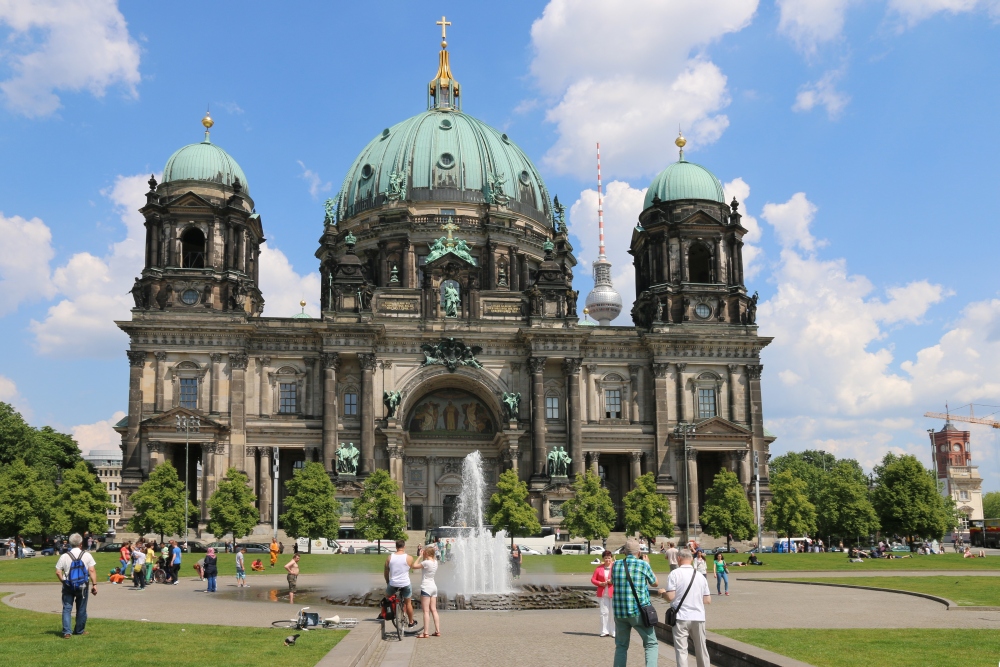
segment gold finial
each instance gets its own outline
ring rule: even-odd
[[[589,315],[589,308],[585,307],[583,310],[583,312],[585,315]]]
[[[683,148],[687,143],[679,127],[678,136],[674,143],[679,149],[679,159],[683,161]]]
[[[442,30],[442,40],[441,44],[443,50],[447,48],[446,35],[446,27],[452,25],[452,23],[447,21],[446,20],[445,16],[442,16],[441,21],[436,22],[436,25],[440,25]]]
[[[301,306],[304,310],[304,307],[307,305],[305,300],[301,300],[300,303],[300,308]]]
[[[206,111],[205,115],[201,122],[204,127],[208,130],[214,125],[214,122],[210,115],[210,111]]]

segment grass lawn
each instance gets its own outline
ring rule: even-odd
[[[813,581],[822,583],[845,584],[894,589],[917,592],[940,596],[956,602],[959,606],[1000,606],[1000,581],[993,577],[977,576],[944,576],[896,577],[882,576],[878,577],[826,578],[795,578],[790,581]]]
[[[964,667],[991,666],[996,665],[1000,651],[1000,634],[991,629],[842,629],[830,630],[802,629],[730,629],[714,631],[719,634],[821,667],[868,667],[872,665],[951,665],[960,664]]]
[[[302,633],[294,647],[283,646],[283,638],[291,632],[279,629],[155,623],[90,618],[87,624],[88,635],[63,640],[60,615],[18,610],[0,602],[0,643],[6,656],[21,667],[46,667],[63,664],[103,665],[153,661],[158,663],[213,667],[221,665],[278,664],[285,666],[313,666],[347,634],[345,630],[326,630]]]
[[[762,575],[770,571],[879,571],[936,570],[959,571],[982,570],[1000,570],[1000,558],[965,559],[959,554],[950,553],[945,555],[917,556],[910,558],[884,559],[866,559],[861,563],[850,563],[844,553],[830,553],[775,554],[762,554],[759,559],[766,564],[760,567],[739,568],[735,572],[751,572],[756,575]],[[747,554],[727,554],[727,563],[736,560],[746,562]]]

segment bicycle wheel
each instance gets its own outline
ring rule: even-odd
[[[153,572],[153,582],[160,584],[164,583],[166,576],[165,572],[162,570],[157,570]]]
[[[286,619],[272,622],[272,626],[276,628],[290,629],[297,628],[298,624],[295,619]]]
[[[406,623],[405,610],[405,605],[401,603],[397,603],[397,612],[395,616],[394,623],[398,640],[402,642],[404,629]]]

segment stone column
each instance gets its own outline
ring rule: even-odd
[[[679,249],[681,269],[680,274],[680,280],[684,282],[689,282],[689,272],[687,251],[689,244],[682,239],[679,244]]]
[[[164,386],[165,362],[168,354],[164,351],[158,351],[154,353],[155,361],[154,368],[155,372],[154,383],[154,412],[160,412],[164,411]]]
[[[520,283],[522,292],[530,287],[530,271],[526,255],[522,254],[519,254],[519,267],[521,272]]]
[[[519,272],[516,253],[514,247],[510,246],[508,250],[508,254],[509,272],[508,281],[511,291],[519,291],[520,287]]]
[[[739,285],[744,285],[744,269],[742,251],[743,243],[738,240],[736,247],[736,253],[737,269],[735,272],[738,276],[738,281]]]
[[[661,266],[661,282],[665,284],[669,282],[669,274],[670,270],[669,259],[669,248],[667,235],[665,233],[661,238],[661,255],[662,259]]]
[[[728,419],[733,422],[737,422],[737,413],[736,392],[735,388],[738,381],[738,372],[739,366],[736,364],[727,364],[728,376],[727,392],[728,398]]]
[[[599,476],[599,462],[600,452],[592,451],[590,454],[590,468],[592,472],[595,476]]]
[[[761,379],[763,367],[760,363],[746,366],[748,381],[748,409],[747,420],[753,433],[751,451],[759,451],[762,465],[761,477],[769,476],[767,464],[767,458],[764,448],[764,437],[762,417],[762,408]]]
[[[130,373],[128,406],[129,410],[127,431],[125,441],[125,449],[123,465],[123,471],[127,469],[140,470],[139,453],[139,430],[142,417],[142,392],[141,385],[147,352],[128,350],[127,354],[130,368]]]
[[[587,364],[588,377],[587,381],[588,407],[588,423],[596,423],[599,421],[597,395],[597,384],[598,380],[597,373],[597,364]]]
[[[669,442],[670,432],[667,387],[667,377],[670,365],[663,363],[653,363],[655,407],[655,426],[654,457],[653,466],[658,483],[665,483],[671,480],[674,463],[670,455]]]
[[[201,453],[202,475],[201,483],[200,512],[200,520],[204,522],[208,520],[208,508],[207,501],[210,496],[210,479],[214,476],[212,460],[213,458],[214,445],[207,443],[203,443],[200,447]]]
[[[248,485],[255,496],[258,496],[257,469],[256,454],[261,448],[252,446],[248,447],[245,446],[241,448],[242,454],[240,455],[244,458],[243,469],[248,478]],[[231,451],[231,458],[232,456],[232,448]]]
[[[722,275],[722,263],[721,240],[719,237],[714,240],[714,282],[722,282],[723,278]]]
[[[230,423],[231,431],[230,440],[231,444],[229,466],[238,468],[245,463],[242,451],[246,443],[245,426],[245,374],[249,359],[247,352],[229,353],[230,369]]]
[[[399,496],[405,503],[404,490],[403,463],[403,456],[404,450],[402,445],[396,444],[387,445],[387,451],[389,462],[389,472],[392,479],[397,482]]]
[[[544,369],[546,361],[546,357],[531,357],[528,361],[530,366],[532,385],[532,442],[533,470],[535,476],[543,476],[547,475],[546,466],[545,423],[544,388]]]
[[[380,287],[385,287],[388,283],[387,256],[387,250],[388,242],[384,240],[378,241],[378,249],[377,260],[378,264],[376,274],[376,278]]]
[[[151,471],[163,462],[164,459],[163,454],[163,443],[156,441],[150,441],[146,444],[149,451],[149,470]]]
[[[209,403],[209,413],[214,414],[219,414],[219,395],[220,367],[222,356],[220,353],[212,353],[210,356],[211,365],[209,378],[210,380]]]
[[[373,392],[374,378],[374,372],[376,365],[376,355],[371,353],[358,353],[358,359],[362,369],[360,418],[361,422],[361,457],[359,475],[366,476],[375,470],[374,448],[375,444],[374,424],[375,416]]]
[[[497,268],[496,252],[499,245],[494,241],[488,240],[486,246],[486,256],[485,279],[483,282],[483,289],[488,290],[492,290],[496,289],[497,275]]]
[[[633,424],[641,422],[640,403],[640,378],[641,366],[637,365],[629,365],[630,381],[630,404],[631,416],[630,420]]]
[[[258,504],[260,523],[267,524],[271,523],[272,485],[271,469],[272,457],[271,447],[258,447],[260,453],[259,474],[259,487]]]
[[[631,483],[631,488],[636,488],[640,476],[641,478],[641,464],[642,452],[638,451],[629,451],[630,461]]]
[[[678,422],[686,422],[688,417],[686,409],[686,405],[684,385],[683,372],[686,367],[686,363],[675,363],[676,370],[675,377],[676,381],[677,397]]]
[[[580,370],[583,359],[575,358],[566,358],[563,362],[563,368],[568,384],[568,394],[567,409],[569,436],[568,440],[569,448],[569,455],[571,459],[571,474],[574,478],[579,474],[583,474],[585,468],[584,453],[582,447],[582,407],[580,391]]]
[[[693,449],[689,449],[687,453],[688,504],[687,509],[690,524],[695,527],[698,523],[699,512],[698,505],[698,480],[697,451]]]
[[[257,363],[260,375],[259,380],[258,414],[261,418],[270,416],[271,412],[271,405],[272,401],[268,400],[270,396],[268,390],[269,390],[267,372],[268,367],[271,362],[271,357],[257,357]]]
[[[401,244],[402,264],[402,275],[401,279],[403,288],[410,288],[414,285],[411,274],[413,270],[413,260],[412,247],[408,239],[404,239]]]
[[[336,460],[338,417],[337,374],[340,364],[339,353],[323,353],[322,360],[324,371],[323,400],[323,451],[322,456],[325,469],[332,476],[336,474]]]

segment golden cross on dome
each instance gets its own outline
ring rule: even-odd
[[[446,27],[452,25],[452,23],[447,21],[446,20],[445,16],[442,16],[441,21],[436,22],[436,25],[440,25],[442,29],[442,47],[446,49]]]
[[[453,222],[450,216],[447,223],[440,227],[448,233],[447,239],[449,242],[453,242],[453,237],[452,232],[460,229],[460,227]]]

